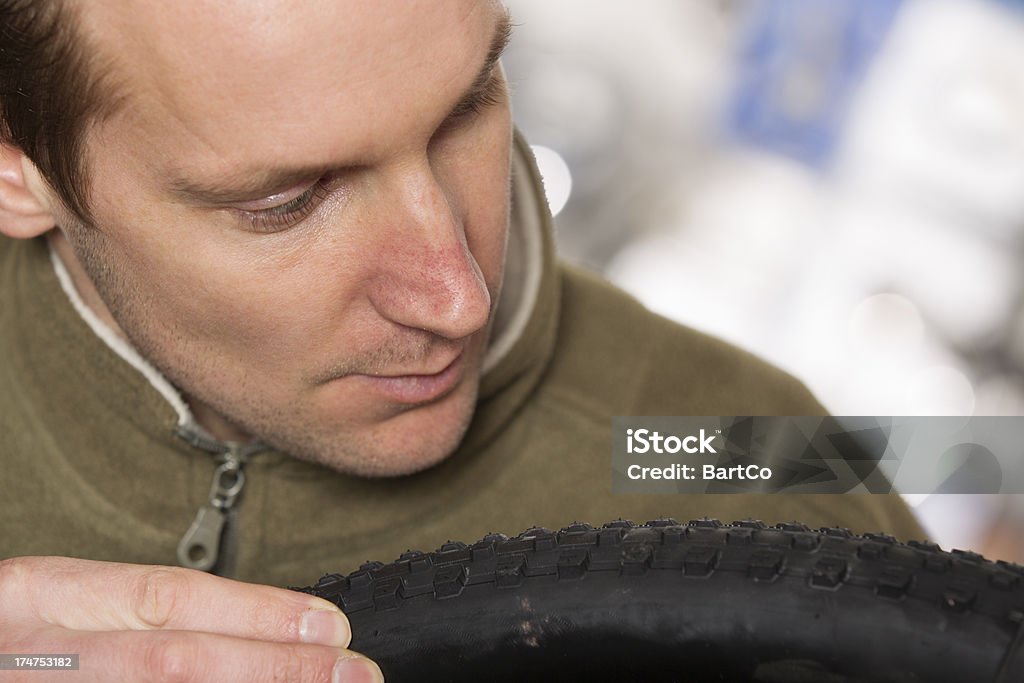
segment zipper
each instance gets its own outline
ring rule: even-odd
[[[233,558],[227,558],[227,550],[233,547],[232,539],[234,508],[243,490],[246,480],[245,466],[251,455],[268,447],[260,444],[221,443],[181,429],[177,433],[192,445],[214,454],[215,466],[207,502],[199,508],[191,525],[179,542],[177,549],[177,558],[179,566],[221,574]]]

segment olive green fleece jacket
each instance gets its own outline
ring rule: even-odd
[[[483,377],[477,411],[461,447],[441,465],[409,477],[362,480],[271,451],[255,454],[246,466],[246,482],[232,522],[233,562],[224,573],[244,580],[282,585],[306,585],[328,571],[350,571],[365,560],[391,561],[408,548],[430,550],[450,539],[471,542],[491,531],[512,534],[534,525],[556,528],[578,520],[598,524],[620,517],[640,522],[660,517],[758,518],[770,523],[797,520],[816,526],[841,525],[859,532],[886,531],[905,540],[924,535],[899,497],[871,495],[615,495],[611,493],[611,417],[617,415],[817,415],[824,411],[798,381],[744,352],[652,314],[628,296],[591,275],[555,262],[550,222],[535,167],[523,141],[516,139],[513,223],[538,226],[533,277],[536,295],[525,296],[518,332]],[[52,554],[126,562],[176,564],[176,547],[209,493],[214,460],[176,433],[181,418],[162,393],[93,331],[59,284],[45,241],[0,240],[0,556]]]

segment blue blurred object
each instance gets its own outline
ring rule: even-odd
[[[853,93],[882,42],[903,0],[764,0],[751,5],[749,21],[736,67],[737,82],[726,112],[726,127],[729,133],[742,143],[764,148],[794,158],[817,168],[827,165],[836,146]]]
[[[1024,0],[994,0],[997,4],[1004,5],[1008,6],[1016,10],[1024,11]]]

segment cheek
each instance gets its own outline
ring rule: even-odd
[[[171,293],[177,300],[181,319],[192,323],[194,334],[223,349],[226,355],[263,359],[276,365],[306,354],[340,324],[338,319],[352,295],[338,274],[345,270],[329,257],[333,252],[324,250],[304,258],[291,258],[289,253],[272,262],[268,259],[254,260],[246,250],[229,249],[219,245],[217,250],[210,249],[210,257],[201,257],[176,265],[176,291]]]
[[[467,244],[483,275],[493,303],[497,303],[503,275],[508,226],[507,191],[500,187],[489,195],[489,200],[485,200],[479,210],[467,216],[466,227]]]
[[[111,236],[104,259],[118,275],[110,296],[120,298],[121,324],[172,354],[202,348],[228,363],[230,358],[258,358],[266,371],[299,355],[330,326],[330,311],[325,309],[325,299],[336,303],[342,296],[317,260],[303,257],[295,248],[280,250],[276,259],[259,256],[263,252],[224,238],[224,232],[190,215],[169,210],[161,216],[132,214],[132,224],[122,223],[106,230]]]
[[[509,159],[511,144],[511,128],[507,114],[502,114],[487,126],[483,134],[467,142],[464,148],[449,157],[451,175],[458,179],[455,184],[468,246],[483,273],[492,297],[496,303],[503,270],[508,227],[510,196]]]

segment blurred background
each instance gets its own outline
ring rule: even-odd
[[[658,312],[751,350],[802,379],[834,415],[1024,415],[1024,0],[645,0],[642,4],[580,0],[506,0],[517,28],[505,61],[517,123],[535,147],[556,221],[562,257],[602,272]],[[991,558],[1024,562],[1024,495],[907,495],[932,538],[945,548],[973,549]]]

